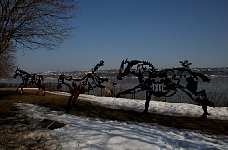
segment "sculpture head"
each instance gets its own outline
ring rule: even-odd
[[[189,66],[193,64],[191,63],[187,60],[183,60],[185,61],[179,61],[181,64],[183,68],[185,68],[189,69],[191,67]]]
[[[103,66],[104,65],[104,61],[102,59],[95,67],[91,69],[92,73],[95,73],[99,67]]]
[[[121,79],[130,73],[129,71],[131,70],[127,70],[127,67],[129,63],[130,62],[126,59],[127,60],[123,60],[121,63],[117,77],[118,80],[123,80]],[[130,69],[129,67],[128,69]]]
[[[20,76],[20,69],[18,67],[15,71],[14,76],[15,79],[19,74]]]

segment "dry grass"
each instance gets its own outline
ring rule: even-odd
[[[0,149],[13,149],[11,150],[18,149],[34,149],[38,150],[38,149],[42,150],[47,149],[44,143],[48,140],[46,135],[40,134],[35,134],[42,128],[39,126],[39,122],[36,122],[28,123],[24,117],[24,122],[19,121],[16,117],[14,118],[12,118],[5,120],[4,124],[0,126]],[[13,125],[12,123],[13,121]]]
[[[228,121],[222,120],[209,119],[202,121],[198,118],[186,117],[175,117],[163,115],[152,114],[148,114],[144,115],[138,112],[133,111],[129,111],[110,109],[99,106],[90,102],[79,99],[77,100],[78,109],[74,109],[67,112],[68,113],[80,116],[84,116],[98,118],[114,120],[123,121],[139,122],[152,123],[156,123],[164,126],[173,127],[181,129],[185,129],[200,130],[203,132],[220,135],[228,135]],[[0,120],[8,117],[13,116],[17,113],[17,109],[13,104],[17,102],[21,102],[30,103],[42,106],[48,107],[52,110],[63,111],[67,102],[67,97],[65,96],[54,95],[50,94],[46,94],[46,96],[36,95],[36,91],[25,91],[25,95],[16,94],[14,89],[8,89],[6,90],[0,89]]]

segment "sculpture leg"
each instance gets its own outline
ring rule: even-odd
[[[23,95],[24,94],[23,89],[23,88],[27,87],[27,84],[26,83],[22,83],[21,86],[21,94]]]
[[[207,115],[209,115],[209,113],[207,111],[207,106],[210,106],[207,104],[211,103],[207,98],[206,92],[207,91],[203,90],[199,92],[196,92],[192,93],[192,94],[186,91],[185,89],[181,88],[180,89],[188,95],[192,100],[197,102],[200,103],[204,112],[200,118],[203,119],[207,119]],[[196,99],[194,99],[192,95],[193,93],[195,97],[196,95]]]
[[[16,90],[16,94],[18,92],[19,86],[18,86]]]
[[[25,87],[24,83],[21,87],[21,94],[23,95],[24,94],[23,89]]]
[[[41,88],[39,86],[36,94],[39,95],[40,90]]]
[[[214,107],[214,103],[208,100],[207,95],[205,90],[203,90],[200,92],[203,97],[204,100],[207,106],[212,107]]]
[[[22,88],[23,84],[22,82],[18,87],[17,86],[16,93],[17,93],[19,88]]]
[[[207,112],[207,105],[203,104],[202,103],[202,108],[204,112],[201,116],[200,119],[204,119],[202,120],[207,119],[207,115],[211,115]]]
[[[45,96],[45,86],[42,85],[42,88],[43,92],[42,96]]]
[[[114,97],[118,98],[122,95],[128,94],[132,94],[136,93],[136,89],[139,89],[137,88],[141,89],[140,86],[141,85],[138,85],[133,88],[123,91],[120,92]],[[137,90],[137,92],[138,92],[138,91]]]
[[[73,96],[74,95],[69,96],[66,108],[66,110],[70,110],[71,109],[71,105]]]
[[[201,100],[200,102],[202,106],[202,108],[204,112],[202,116],[201,117],[201,118],[206,119],[208,114],[209,115],[210,115],[207,111],[207,106],[212,107],[214,107],[214,103],[209,101],[207,97],[207,95],[205,91],[206,90],[202,90],[202,92],[201,90],[199,94],[200,94],[202,98],[202,102]]]
[[[21,87],[21,94],[24,94],[23,89],[23,87]]]
[[[76,101],[79,96],[79,92],[77,92],[74,96],[72,102],[72,106],[75,108],[77,108]]]
[[[149,104],[151,99],[151,95],[152,95],[150,91],[146,91],[146,97],[145,108],[143,112],[143,113],[147,113],[148,112]]]

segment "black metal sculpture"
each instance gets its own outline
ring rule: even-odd
[[[67,86],[71,95],[68,99],[67,105],[66,109],[68,110],[71,108],[71,104],[73,107],[77,107],[75,103],[77,98],[79,97],[79,94],[84,94],[82,93],[88,92],[92,90],[97,87],[101,88],[105,88],[105,85],[104,87],[103,83],[108,81],[108,78],[104,78],[100,77],[95,73],[99,67],[103,66],[104,65],[104,61],[100,61],[95,67],[90,70],[93,72],[88,73],[82,78],[77,78],[75,80],[72,76],[60,75],[58,79],[58,84],[57,89],[60,89],[62,86],[62,84]],[[71,82],[71,84],[70,84],[64,81],[66,80]]]
[[[208,113],[207,110],[207,106],[214,107],[214,104],[208,100],[207,95],[205,90],[198,91],[198,82],[200,78],[204,82],[210,82],[210,79],[206,76],[198,72],[192,71],[190,68],[191,63],[186,60],[184,61],[180,61],[182,67],[176,68],[157,70],[150,62],[134,60],[130,61],[126,60],[122,60],[117,79],[121,80],[124,77],[130,74],[135,76],[138,78],[139,84],[133,88],[123,91],[119,92],[115,97],[119,97],[124,94],[133,94],[142,91],[146,91],[146,99],[144,113],[148,112],[149,104],[152,95],[159,97],[170,97],[176,94],[178,90],[182,91],[188,95],[193,101],[200,103],[204,112],[201,118],[207,118]],[[182,85],[182,80],[186,85]]]
[[[42,75],[34,74],[29,74],[29,73],[18,68],[17,68],[15,72],[14,77],[15,79],[18,76],[20,76],[22,80],[22,84],[21,82],[17,88],[16,92],[18,92],[18,89],[21,88],[21,94],[23,94],[23,88],[30,86],[36,85],[37,89],[38,87],[37,96],[42,88],[43,94],[42,94],[44,97],[45,93],[45,86],[41,83],[45,80],[44,79]]]

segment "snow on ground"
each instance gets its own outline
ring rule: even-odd
[[[203,114],[203,112],[202,107],[197,105],[184,103],[172,103],[155,101],[151,100],[149,108],[149,112],[159,114],[178,116],[199,117]],[[79,99],[90,101],[99,105],[101,105],[108,108],[120,109],[131,110],[142,112],[144,110],[145,104],[145,100],[136,100],[123,98],[105,97],[100,97],[91,95],[81,94],[79,97]],[[208,113],[210,113],[211,114],[207,117],[209,118],[225,120],[228,120],[228,107],[218,107],[212,108],[214,107],[208,107]],[[49,93],[62,95],[69,96],[70,96],[70,94],[65,92],[49,92]]]
[[[146,150],[166,149],[216,149],[221,150],[228,149],[228,136],[222,136],[210,135],[195,131],[189,130],[182,130],[168,127],[164,127],[156,124],[130,123],[127,123],[115,121],[111,121],[77,116],[66,114],[63,112],[51,111],[47,108],[25,103],[18,103],[17,105],[21,113],[22,113],[33,119],[48,119],[67,124],[67,125],[61,128],[53,130],[41,130],[31,133],[30,137],[40,135],[44,136],[46,135],[49,140],[45,142],[45,148],[50,149],[62,149],[66,150],[77,149],[120,150],[124,150],[128,149],[135,150],[142,149]],[[168,103],[151,101],[150,106],[150,112],[163,114],[191,116],[200,116],[202,113],[201,107],[196,105],[176,103]],[[119,109],[129,109],[139,111],[143,110],[145,101],[120,98],[106,97],[100,97],[89,95],[80,95],[80,99],[91,101],[94,103],[107,107]],[[209,108],[209,112],[211,113],[211,118],[216,118],[228,120],[228,110],[224,106],[219,108]],[[54,93],[55,94],[59,94],[69,96],[69,93],[62,92]],[[52,137],[58,137],[56,138],[50,138]]]
[[[75,149],[112,150],[124,150],[129,149],[134,150],[145,149],[143,150],[170,149],[216,149],[221,150],[228,149],[228,136],[220,136],[210,135],[202,133],[196,131],[175,129],[176,128],[165,127],[154,124],[130,123],[125,123],[116,121],[112,121],[102,120],[92,118],[82,117],[66,114],[63,112],[51,111],[47,108],[34,105],[33,104],[17,103],[17,105],[21,113],[26,114],[29,118],[38,119],[48,119],[53,120],[67,124],[67,125],[61,128],[53,130],[40,130],[30,134],[30,137],[42,135],[42,136],[46,135],[49,140],[44,143],[46,149],[64,149],[68,150]],[[52,138],[50,137],[58,137],[56,138]],[[82,96],[86,97],[85,95]]]

